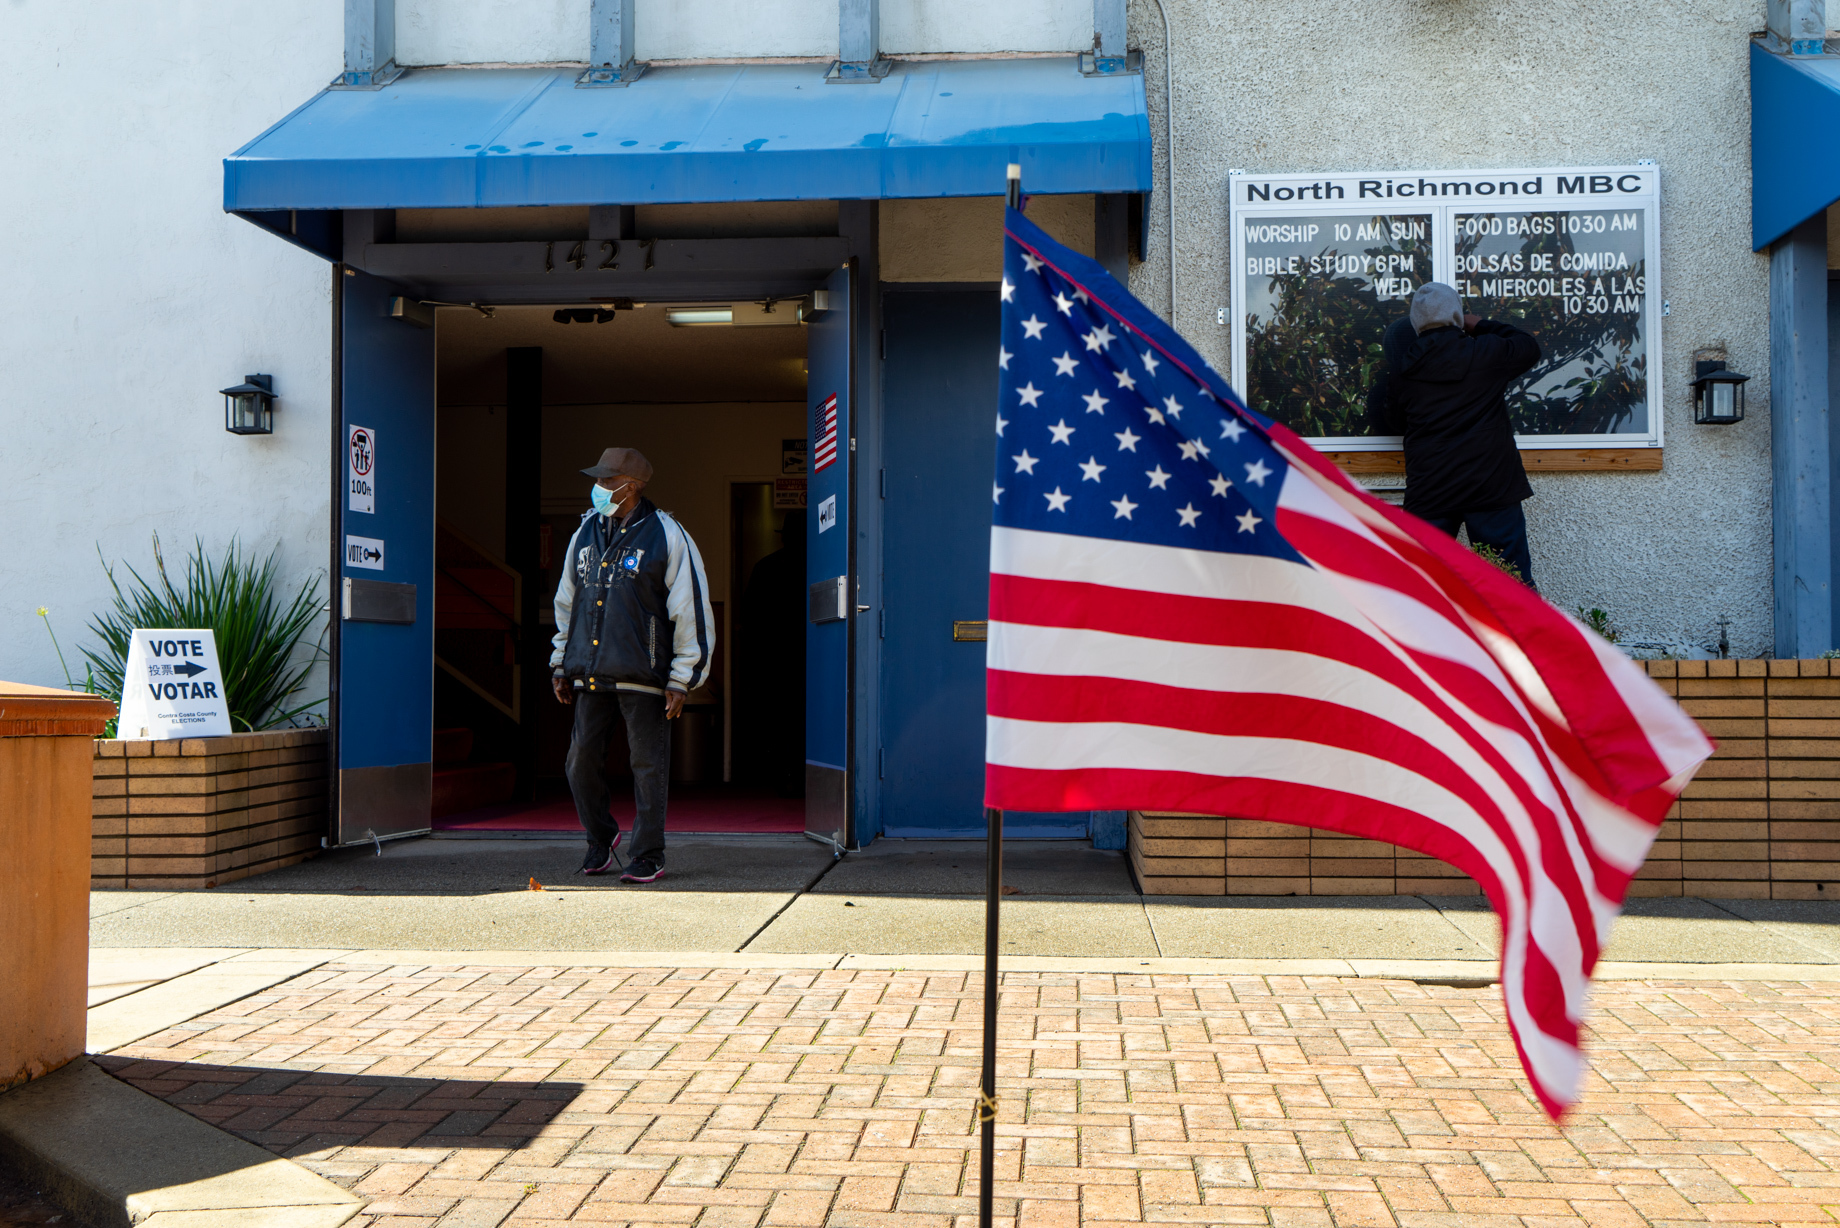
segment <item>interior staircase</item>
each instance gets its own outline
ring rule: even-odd
[[[451,694],[444,703],[437,687],[436,720],[444,723],[433,731],[433,820],[510,801],[516,795],[517,771],[513,762],[490,761],[506,753],[506,730],[493,723],[500,717],[514,729],[520,721],[516,646],[518,635],[518,576],[498,557],[445,521],[436,521],[435,664],[448,678],[462,685],[468,694]]]
[[[433,730],[433,782],[432,817],[437,818],[472,810],[510,800],[515,792],[516,770],[511,762],[473,762],[474,733],[464,726]]]

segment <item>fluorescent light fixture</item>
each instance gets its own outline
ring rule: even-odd
[[[668,324],[678,327],[720,326],[746,327],[796,326],[804,322],[807,309],[806,300],[801,297],[755,302],[746,302],[725,306],[692,306],[667,308],[666,316]]]
[[[674,327],[730,326],[733,322],[733,309],[728,306],[671,308],[666,311],[667,322]]]

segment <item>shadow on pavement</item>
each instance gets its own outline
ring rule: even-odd
[[[98,1056],[91,1060],[123,1081],[198,1118],[282,1156],[292,1157],[331,1147],[360,1145],[395,1148],[412,1146],[517,1148],[525,1145],[585,1090],[585,1084],[567,1081],[459,1080],[336,1074],[256,1066],[233,1066]]]

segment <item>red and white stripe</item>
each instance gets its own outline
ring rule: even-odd
[[[813,472],[821,471],[837,460],[838,425],[837,394],[832,394],[817,407],[812,452],[812,464]]]
[[[1380,839],[1443,859],[1479,881],[1503,921],[1502,982],[1512,1032],[1537,1097],[1554,1117],[1577,1098],[1583,1072],[1578,1036],[1590,976],[1631,879],[1640,867],[1669,805],[1713,747],[1697,726],[1632,662],[1526,588],[1417,519],[1373,499],[1281,425],[1265,432],[1290,463],[1280,494],[1276,527],[1309,562],[1120,542],[1003,527],[993,527],[988,668],[987,804],[1011,810],[1151,809],[1208,813],[1300,824]]]

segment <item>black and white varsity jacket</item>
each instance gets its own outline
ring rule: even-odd
[[[673,517],[642,497],[626,527],[590,509],[572,536],[554,603],[557,632],[553,639],[552,672],[584,687],[633,690],[661,694],[667,689],[689,693],[708,680],[714,643],[713,613],[703,561],[691,537]]]

